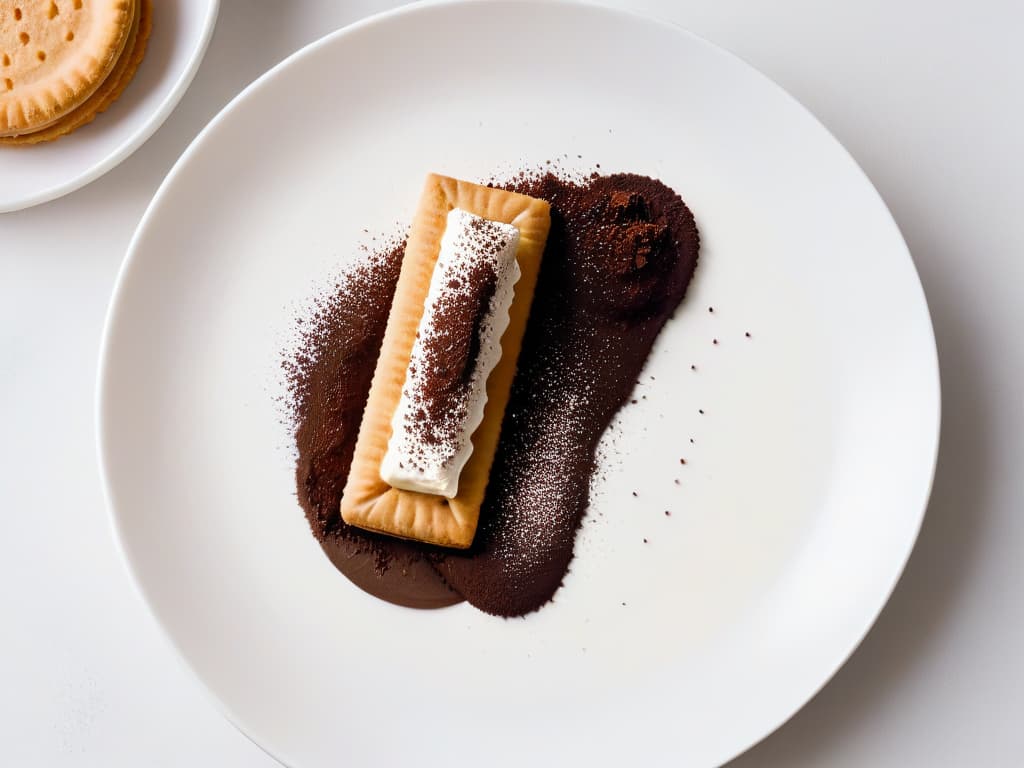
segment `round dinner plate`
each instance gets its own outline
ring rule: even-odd
[[[880,196],[835,138],[785,92],[736,57],[671,25],[599,7],[536,1],[420,5],[375,17],[313,43],[259,79],[212,121],[168,175],[135,234],[112,301],[102,355],[98,407],[100,454],[116,533],[140,591],[180,654],[241,730],[288,766],[448,764],[717,766],[769,734],[808,700],[848,657],[882,609],[912,549],[930,492],[938,441],[940,402],[936,350],[925,299],[906,247]],[[295,318],[375,233],[389,233],[411,217],[426,172],[478,179],[550,160],[579,170],[630,171],[660,178],[678,191],[694,210],[702,235],[701,262],[684,303],[662,334],[629,406],[606,437],[603,468],[570,573],[554,602],[524,619],[498,620],[465,605],[418,612],[380,602],[352,586],[322,555],[295,500],[291,435],[281,416],[280,354],[294,336]]]
[[[118,99],[90,124],[58,140],[31,146],[0,146],[0,213],[14,211],[52,200],[76,190],[106,173],[132,154],[160,127],[183,96],[198,68],[214,28],[220,0],[154,0],[153,28],[144,58],[135,76]]]

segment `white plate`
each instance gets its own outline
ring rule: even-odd
[[[0,213],[18,210],[55,199],[82,187],[112,169],[129,156],[157,130],[180,100],[198,68],[213,31],[220,0],[154,0],[153,28],[145,56],[133,80],[114,104],[90,124],[59,140],[28,147],[0,147]]]
[[[940,403],[934,341],[924,297],[907,249],[883,202],[853,160],[816,120],[774,84],[731,55],[672,26],[617,12],[572,4],[498,2],[415,7],[355,25],[304,49],[252,85],[211,123],[168,176],[135,234],[110,310],[99,387],[100,450],[117,534],[141,592],[185,660],[244,732],[291,767],[433,764],[443,756],[454,765],[717,765],[764,737],[798,709],[838,668],[873,623],[909,556],[928,497],[937,447]],[[385,232],[409,218],[428,169],[473,178],[562,155],[659,177],[681,192],[696,213],[704,241],[700,267],[684,307],[667,327],[645,373],[640,405],[626,410],[613,441],[609,473],[582,534],[572,571],[554,603],[524,620],[499,621],[464,605],[431,613],[400,609],[366,596],[338,574],[319,550],[295,501],[289,436],[277,417],[278,355],[293,327],[294,310],[356,253],[365,229]]]

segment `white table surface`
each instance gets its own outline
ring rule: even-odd
[[[935,489],[921,537],[906,573],[876,627],[838,676],[788,724],[733,764],[735,768],[813,766],[1016,766],[1024,764],[1024,481],[1024,214],[1024,71],[1020,51],[1024,5],[1016,1],[800,0],[618,0],[620,4],[670,19],[734,51],[775,79],[818,115],[860,162],[885,198],[909,242],[929,300],[938,340],[944,391],[943,437]],[[390,0],[224,0],[215,38],[189,92],[163,128],[134,156],[96,183],[53,203],[0,218],[0,764],[14,766],[272,766],[277,764],[226,722],[177,659],[151,620],[115,550],[100,487],[94,442],[94,383],[103,318],[117,269],[135,225],[165,173],[201,127],[242,87],[293,50],[349,22],[400,3]]]

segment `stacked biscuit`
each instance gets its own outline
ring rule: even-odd
[[[152,0],[0,0],[0,144],[33,144],[58,138],[86,124],[116,100],[133,76],[143,57],[151,26]]]

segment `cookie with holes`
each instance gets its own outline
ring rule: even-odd
[[[0,144],[32,144],[54,140],[90,122],[118,98],[133,77],[144,56],[152,25],[152,0],[141,0],[137,4],[136,20],[125,48],[114,69],[100,87],[80,106],[44,129],[9,137],[0,137]]]
[[[0,0],[0,144],[28,144],[55,139],[87,123],[117,98],[131,79],[144,53],[151,23],[151,0]]]

